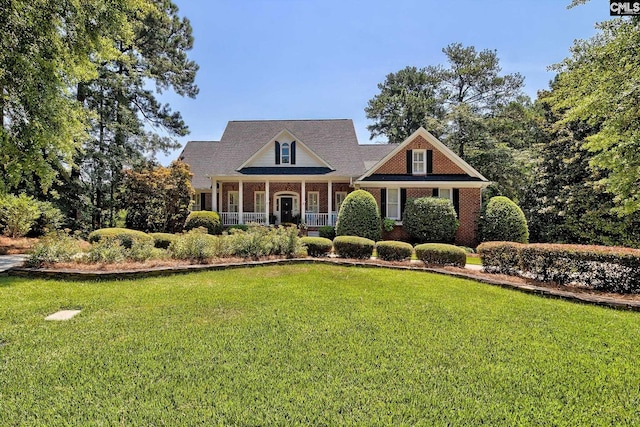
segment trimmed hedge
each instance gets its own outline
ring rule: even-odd
[[[326,238],[322,237],[302,237],[301,240],[302,244],[307,248],[307,255],[314,257],[321,257],[326,256],[330,253],[333,246],[332,241]]]
[[[366,259],[371,257],[376,243],[373,240],[361,237],[353,236],[338,236],[333,241],[333,246],[336,253],[341,257],[347,258]]]
[[[426,264],[433,265],[452,265],[462,267],[464,267],[466,263],[466,253],[464,249],[450,244],[434,243],[426,243],[415,246],[416,257],[421,260]]]
[[[477,251],[480,256],[484,270],[493,273],[513,275],[517,275],[520,270],[520,257],[519,253],[520,249],[523,245],[515,242],[486,242],[477,247]]]
[[[148,233],[154,240],[154,244],[155,248],[166,249],[170,246],[170,244],[178,237],[174,234],[168,233],[156,233]]]
[[[529,233],[527,222],[524,214],[520,207],[507,197],[501,196],[497,196],[490,199],[480,223],[481,236],[483,241],[509,241],[521,243],[528,243]]]
[[[318,229],[319,237],[321,237],[326,238],[330,240],[333,240],[336,236],[335,228],[332,226],[322,226]]]
[[[358,190],[349,193],[342,204],[338,214],[336,229],[336,236],[356,236],[361,237],[375,241],[379,240],[381,236],[381,219],[376,200],[371,193],[364,190]]]
[[[89,242],[94,243],[98,242],[104,239],[117,239],[125,248],[130,249],[134,241],[137,241],[143,243],[149,242],[150,244],[154,244],[154,238],[148,234],[141,231],[122,228],[104,228],[93,231],[89,234],[88,239]]]
[[[208,234],[217,235],[222,234],[222,225],[218,213],[211,211],[195,211],[190,213],[186,220],[183,230],[187,231],[201,227],[207,228]]]
[[[376,243],[377,254],[378,258],[387,261],[401,261],[412,256],[413,248],[411,244],[405,242],[395,241],[381,241]]]
[[[511,269],[511,273],[541,281],[551,281],[561,285],[565,285],[573,283],[601,291],[623,293],[640,293],[640,250],[636,249],[617,247],[553,244],[543,244],[515,245],[507,242],[494,242],[490,244],[482,244],[479,248],[483,264],[488,271],[498,271]],[[514,247],[517,260],[517,269],[513,268]],[[501,253],[510,253],[509,257],[500,256]]]
[[[442,198],[428,197],[414,199],[410,198],[406,203],[402,219],[404,228],[414,241],[421,242],[453,242],[459,223],[454,207],[450,200]]]

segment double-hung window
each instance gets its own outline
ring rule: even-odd
[[[228,212],[233,212],[235,213],[239,211],[239,193],[236,191],[230,191],[228,194]]]
[[[395,188],[390,188],[385,192],[387,193],[386,198],[387,209],[386,216],[391,219],[400,220],[400,204],[399,189]]]
[[[319,192],[314,191],[312,192],[308,192],[307,195],[307,204],[306,206],[307,212],[312,213],[319,213]]]
[[[266,208],[266,199],[265,192],[261,191],[256,191],[254,194],[254,212],[258,212],[262,213],[265,212]]]
[[[412,170],[413,174],[418,175],[422,175],[426,174],[426,150],[422,149],[423,150],[412,150]]]
[[[290,162],[290,144],[288,143],[283,143],[281,147],[281,163],[284,164],[289,164]]]

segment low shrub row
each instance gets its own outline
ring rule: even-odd
[[[302,238],[302,243],[306,246],[308,255],[315,257],[327,256],[333,247],[337,256],[346,258],[367,259],[371,257],[375,248],[378,258],[387,261],[402,261],[411,257],[414,250],[410,243],[395,241],[383,241],[375,242],[369,239],[353,236],[338,236],[333,241],[320,237],[308,237]],[[447,265],[464,266],[466,262],[466,249],[448,244],[431,243],[416,246],[415,251],[418,258],[427,264],[434,265]]]
[[[463,248],[448,244],[436,243],[426,243],[415,246],[416,257],[421,260],[426,264],[443,265],[452,265],[462,267],[466,264],[466,252]]]
[[[200,227],[182,234],[155,233],[147,234],[141,231],[119,228],[100,229],[89,234],[89,248],[82,247],[82,241],[60,232],[44,238],[35,248],[29,262],[31,266],[71,261],[99,263],[116,263],[126,261],[141,261],[171,257],[175,259],[203,262],[216,258],[236,257],[257,259],[266,256],[281,256],[290,257],[299,256],[305,248],[308,256],[317,257],[328,256],[333,249],[337,255],[344,258],[367,259],[371,257],[375,248],[379,259],[390,261],[401,261],[411,257],[414,249],[409,243],[394,241],[381,241],[376,244],[373,240],[355,236],[339,236],[332,240],[322,237],[310,237],[298,238],[298,227],[275,227],[249,226],[245,229],[233,228],[219,236],[209,234],[208,228]],[[465,265],[465,249],[445,244],[423,244],[415,248],[419,258],[428,264],[442,264]],[[462,258],[457,257],[461,252]]]
[[[376,246],[378,259],[379,258],[386,261],[401,261],[411,257],[413,252],[413,248],[411,244],[405,242],[393,241],[379,241]]]
[[[516,244],[509,242],[491,242],[480,245],[478,252],[487,271],[518,275],[542,281],[551,281],[561,285],[574,283],[594,289],[610,292],[627,293],[640,293],[640,250],[631,248],[553,244]]]
[[[308,256],[317,257],[321,257],[329,255],[333,247],[333,243],[330,239],[323,237],[302,237],[301,240],[302,244],[306,247]]]
[[[135,241],[142,242],[154,243],[154,238],[148,234],[141,231],[134,230],[123,228],[105,228],[96,230],[90,233],[87,240],[91,243],[96,243],[102,240],[106,240],[113,239],[119,241],[122,246],[126,248],[131,248],[131,247]]]

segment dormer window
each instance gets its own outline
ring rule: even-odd
[[[282,164],[291,165],[296,165],[296,141],[281,143],[275,140],[275,164],[278,165]]]

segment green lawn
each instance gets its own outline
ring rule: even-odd
[[[415,425],[639,425],[640,417],[640,314],[541,298],[470,281],[425,273],[322,265],[295,265],[200,273],[142,280],[93,283],[34,280],[0,277],[0,425]],[[44,322],[45,315],[66,308],[82,308],[82,313],[69,322]]]
[[[467,264],[478,265],[483,265],[479,256],[471,256],[467,255],[466,262]]]

